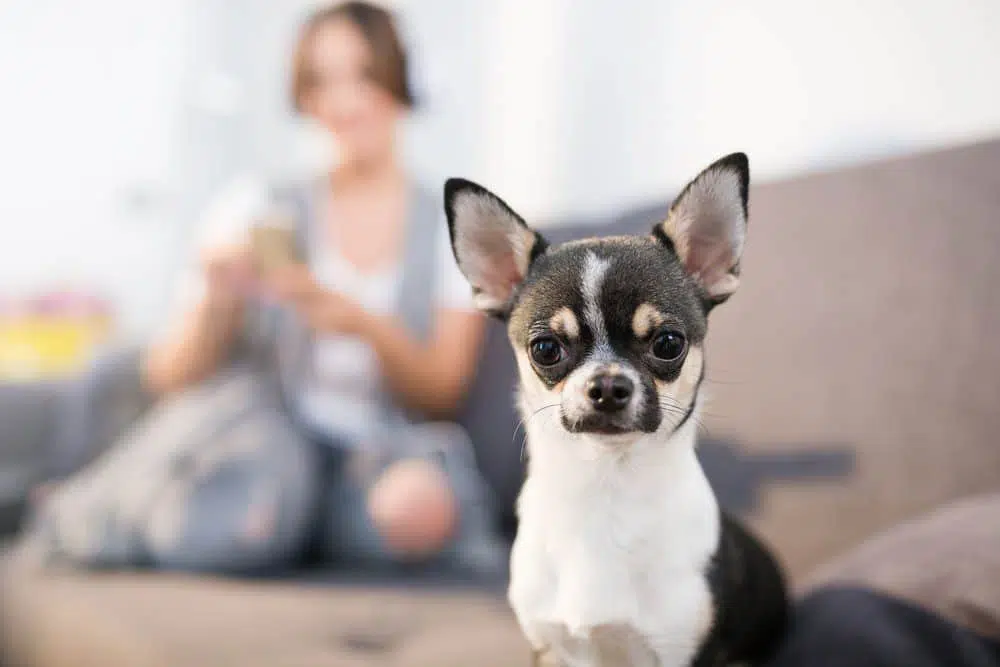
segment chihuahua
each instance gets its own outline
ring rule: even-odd
[[[787,620],[786,586],[778,564],[763,545],[720,509],[694,452],[708,313],[737,290],[747,225],[749,170],[746,154],[734,153],[712,164],[683,189],[666,216],[648,235],[595,238],[551,246],[498,196],[467,180],[450,178],[443,194],[453,252],[480,309],[505,321],[519,370],[519,405],[527,438],[528,472],[517,502],[519,525],[511,556],[509,600],[538,665],[543,658],[566,667],[702,667],[763,661],[779,643]]]

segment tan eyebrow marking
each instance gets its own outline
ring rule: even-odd
[[[549,326],[554,332],[562,334],[572,340],[576,340],[579,336],[580,332],[579,323],[573,311],[568,307],[562,307],[552,317],[549,322]]]
[[[632,318],[632,324],[633,330],[637,338],[642,339],[646,338],[652,331],[656,327],[663,323],[665,317],[655,307],[648,303],[643,303],[638,306]]]

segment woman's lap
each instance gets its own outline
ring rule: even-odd
[[[407,460],[432,463],[442,474],[458,515],[449,539],[439,551],[418,561],[445,567],[466,568],[491,574],[501,572],[505,566],[502,545],[494,533],[489,490],[479,473],[470,447],[457,428],[444,425],[422,428],[402,437],[422,444],[402,443],[392,453],[375,456],[333,445],[329,440],[305,437],[300,433],[291,433],[276,424],[259,435],[268,443],[218,462],[209,471],[183,470],[158,492],[143,531],[143,563],[164,570],[234,574],[281,569],[294,565],[304,556],[310,540],[316,540],[323,561],[350,567],[390,567],[413,560],[388,547],[369,511],[369,493],[376,482],[389,469]]]

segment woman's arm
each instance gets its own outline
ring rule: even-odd
[[[437,310],[429,340],[425,343],[413,338],[404,323],[396,317],[372,314],[341,294],[327,290],[317,284],[307,267],[289,267],[271,275],[270,286],[275,295],[293,305],[313,330],[329,334],[357,336],[368,342],[375,350],[389,385],[403,404],[433,417],[451,417],[459,407],[466,388],[474,373],[484,329],[483,316],[475,312],[447,309]]]
[[[365,314],[359,325],[359,334],[369,341],[379,357],[388,385],[406,405],[436,417],[450,417],[458,409],[476,369],[484,326],[483,316],[478,313],[455,310],[440,310],[436,315],[431,337],[426,343],[416,341],[409,334],[405,326],[397,318]]]
[[[143,366],[144,381],[147,388],[157,395],[168,394],[192,385],[207,378],[221,366],[240,328],[242,320],[242,306],[237,302],[221,301],[207,295],[194,308],[187,312],[165,338],[152,344],[147,350]]]
[[[248,283],[251,273],[248,250],[243,244],[207,251],[204,260],[204,289],[193,307],[183,313],[164,338],[150,346],[145,355],[143,366],[144,383],[155,394],[171,393],[206,379],[222,365],[242,326],[244,303],[242,288]]]

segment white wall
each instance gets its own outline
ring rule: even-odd
[[[483,8],[485,39],[492,47],[482,68],[496,79],[487,89],[481,145],[492,153],[479,162],[482,177],[531,214],[599,212],[670,193],[709,160],[736,149],[749,152],[757,178],[767,179],[1000,134],[1000,40],[1000,4],[994,0],[884,0],[804,3],[799,0],[704,0],[571,2],[567,0],[510,0]],[[440,25],[439,36],[444,40],[450,28]]]
[[[85,3],[36,0],[0,4],[0,243],[0,294],[19,294],[38,288],[60,286],[80,287],[106,294],[121,307],[127,328],[139,327],[153,318],[164,287],[167,257],[163,249],[173,242],[171,190],[183,184],[177,182],[177,99],[182,77],[186,27],[180,4],[101,0]]]
[[[756,179],[767,179],[1000,134],[1000,39],[1000,2],[989,0],[886,0],[823,2],[776,0],[396,0],[426,103],[410,124],[405,149],[420,176],[432,186],[451,174],[478,179],[536,220],[571,214],[597,215],[670,195],[702,165],[737,148],[750,153]],[[151,3],[129,0],[16,0],[0,4],[0,293],[59,281],[98,285],[119,301],[129,330],[146,332],[161,314],[170,278],[186,254],[191,227],[211,191],[240,171],[280,176],[301,166],[309,137],[287,111],[286,82],[289,49],[302,14],[317,0],[179,0]]]

